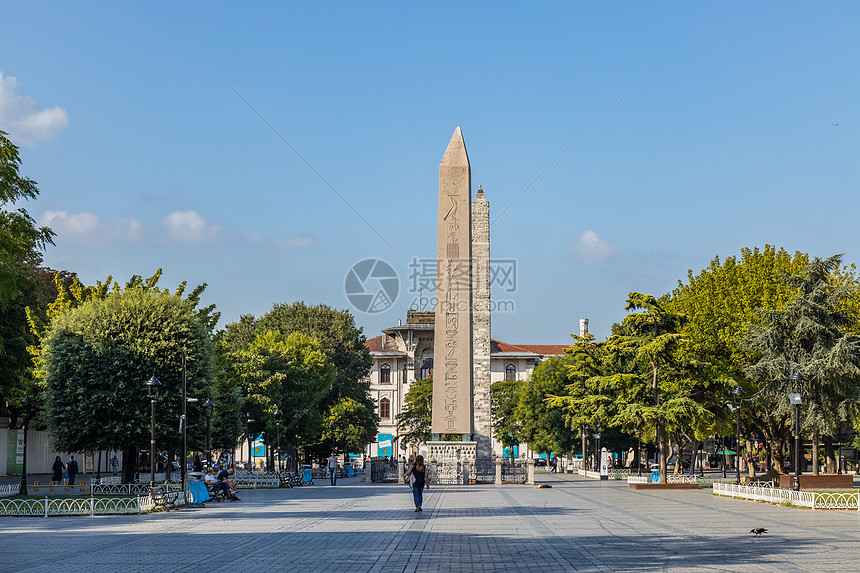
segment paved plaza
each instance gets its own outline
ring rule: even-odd
[[[318,480],[318,485],[292,489],[243,491],[241,502],[208,503],[204,508],[138,516],[27,518],[0,518],[0,571],[168,572],[267,571],[325,572],[570,571],[856,571],[860,566],[860,511],[813,511],[714,497],[709,490],[634,492],[623,482],[594,481],[570,475],[538,474],[539,481],[553,485],[551,490],[524,486],[436,486],[427,493],[423,514],[412,511],[410,490],[401,484],[363,484],[356,478],[341,480],[336,488]],[[770,532],[758,539],[748,533],[754,527],[766,527]]]

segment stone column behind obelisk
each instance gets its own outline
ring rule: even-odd
[[[431,432],[435,434],[472,434],[472,371],[471,278],[471,206],[470,166],[461,130],[458,125],[440,162],[440,170],[436,297],[434,349],[433,398]]]

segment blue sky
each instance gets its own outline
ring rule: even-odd
[[[172,3],[18,3],[6,5],[0,31],[0,125],[21,147],[24,174],[38,181],[41,195],[26,208],[59,234],[44,263],[77,272],[86,283],[165,269],[162,285],[209,283],[203,302],[217,304],[226,323],[246,313],[261,315],[276,302],[302,300],[350,309],[343,282],[352,264],[369,257],[389,261],[401,278],[400,295],[386,312],[355,314],[369,338],[403,317],[417,293],[409,292],[410,260],[435,257],[438,165],[452,132],[460,124],[471,160],[473,192],[482,184],[494,219],[629,85],[627,92],[491,227],[492,257],[517,260],[516,292],[494,289],[494,298],[513,301],[515,311],[493,314],[493,337],[512,343],[566,343],[585,315],[599,339],[622,317],[627,292],[666,293],[692,270],[750,247],[772,244],[822,257],[844,252],[846,262],[857,262],[860,95],[860,7],[855,3],[498,3],[210,3],[178,7]],[[328,183],[324,183],[230,88],[245,98]],[[367,219],[363,222],[328,185]]]

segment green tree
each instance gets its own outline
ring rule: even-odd
[[[365,339],[361,329],[355,325],[354,317],[347,311],[334,309],[325,305],[309,306],[302,301],[291,304],[275,304],[272,310],[258,319],[248,315],[242,316],[238,322],[229,324],[218,336],[218,346],[223,355],[228,357],[225,361],[225,375],[229,376],[232,369],[229,357],[247,348],[260,333],[271,331],[287,336],[297,331],[315,339],[327,361],[335,367],[336,375],[330,387],[318,393],[310,402],[305,405],[309,417],[314,417],[318,420],[329,415],[331,408],[348,397],[372,411],[376,408],[369,396],[369,373],[372,362],[369,351],[364,345]],[[315,453],[322,456],[327,446],[324,441],[319,441],[314,449]],[[303,436],[306,444],[320,438],[320,434]]]
[[[397,418],[399,433],[402,443],[417,444],[430,440],[431,436],[433,381],[432,377],[417,380],[412,384],[404,397],[404,406]]]
[[[345,398],[332,407],[325,421],[325,429],[323,433],[323,439],[325,443],[332,443],[335,449],[342,449],[344,453],[359,453],[364,451],[367,445],[375,441],[379,418],[372,409],[368,408],[365,404],[349,398]]]
[[[48,244],[52,244],[53,231],[46,227],[38,227],[35,221],[23,207],[11,210],[7,206],[24,200],[35,199],[39,192],[36,182],[20,174],[20,158],[17,147],[8,138],[6,132],[0,130],[0,307],[20,296],[19,276],[26,270],[34,268],[40,262],[39,253]]]
[[[750,329],[760,326],[762,318],[761,309],[783,310],[793,295],[792,289],[781,278],[784,273],[797,274],[808,264],[808,255],[798,252],[793,254],[766,244],[764,248],[742,249],[739,257],[731,256],[722,261],[717,257],[704,269],[695,275],[689,270],[686,284],[679,281],[678,287],[671,293],[667,308],[688,317],[681,331],[683,335],[682,353],[701,364],[696,381],[700,390],[696,400],[713,414],[714,424],[708,433],[734,434],[734,417],[725,405],[730,399],[732,388],[741,387],[749,397],[758,392],[758,385],[747,376],[746,368],[759,357],[744,341]],[[783,454],[788,436],[786,412],[773,409],[771,405],[760,400],[746,402],[741,411],[743,426],[757,428],[765,439],[772,470],[783,472]]]
[[[777,413],[787,418],[791,409],[787,399],[791,384],[788,377],[798,370],[806,379],[803,390],[802,426],[813,433],[813,473],[818,473],[818,439],[824,434],[829,467],[835,470],[832,437],[842,426],[856,418],[860,397],[860,338],[849,332],[857,324],[857,316],[851,313],[849,301],[857,294],[857,285],[852,283],[834,284],[833,278],[841,263],[841,255],[836,255],[826,259],[814,258],[800,274],[784,274],[783,281],[795,295],[783,310],[761,310],[762,323],[750,331],[746,339],[749,350],[760,357],[747,371],[760,388],[757,398]]]
[[[208,395],[214,368],[214,349],[208,332],[191,303],[174,294],[135,287],[100,298],[93,298],[55,317],[42,340],[42,375],[46,385],[46,397],[43,415],[55,448],[68,451],[123,449],[124,455],[123,478],[131,479],[138,449],[148,445],[150,420],[145,381],[154,375],[162,384],[156,410],[156,444],[160,451],[177,451],[181,446],[181,438],[177,431],[182,395],[181,355],[184,348],[187,353],[188,394],[192,396]],[[201,409],[190,408],[188,423],[189,433],[197,438],[206,430]]]
[[[510,457],[514,457],[513,448],[524,441],[522,426],[517,414],[523,383],[518,381],[502,380],[491,384],[490,391],[491,418],[494,437],[506,448],[510,448]]]
[[[567,426],[564,408],[554,405],[551,398],[565,395],[570,382],[569,376],[572,359],[570,355],[549,358],[538,365],[527,382],[522,383],[515,415],[520,422],[521,434],[532,450],[542,453],[555,453],[556,455],[570,451],[574,443],[574,436]]]
[[[640,424],[651,425],[655,428],[660,456],[660,481],[665,484],[670,445],[667,424],[677,428],[688,424],[698,416],[707,415],[685,392],[679,380],[682,365],[676,353],[682,336],[678,333],[685,320],[684,316],[667,310],[654,296],[631,292],[628,296],[625,310],[631,311],[620,324],[613,327],[613,334],[607,342],[609,356],[615,356],[616,376],[610,376],[609,380],[622,381],[621,390],[615,397],[618,413],[609,424],[614,426]],[[650,400],[642,400],[642,390],[647,386],[650,390]]]
[[[289,428],[299,431],[306,439],[321,434],[320,417],[309,414],[311,407],[318,396],[329,391],[336,375],[334,366],[329,362],[316,340],[300,332],[294,332],[286,336],[274,330],[259,333],[247,349],[233,353],[231,365],[239,381],[245,398],[246,410],[255,421],[249,427],[252,434],[265,433],[267,443],[272,443],[276,435],[276,423],[273,412],[280,408],[293,422],[289,422]],[[296,413],[300,414],[300,418],[291,418]]]
[[[31,365],[26,349],[33,341],[28,329],[25,310],[28,306],[44,306],[48,291],[41,277],[41,251],[49,244],[53,244],[54,233],[46,227],[38,227],[33,219],[23,207],[13,207],[24,201],[36,198],[39,192],[36,182],[20,174],[20,158],[17,146],[10,141],[5,132],[0,131],[0,404],[6,402],[10,408],[11,420],[17,419],[17,405],[25,394],[33,395],[35,390],[30,373]]]

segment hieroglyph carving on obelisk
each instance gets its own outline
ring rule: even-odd
[[[458,125],[440,162],[439,206],[434,353],[433,398],[431,432],[435,434],[472,434],[472,335],[471,312],[471,209],[470,166],[461,130]]]

